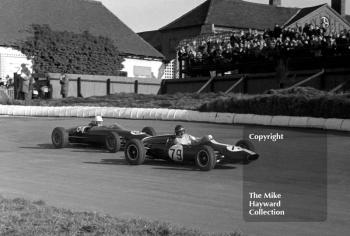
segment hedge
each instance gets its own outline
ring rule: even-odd
[[[27,31],[30,36],[25,40],[17,42],[15,46],[24,54],[29,58],[33,58],[34,64],[33,70],[37,73],[58,73],[104,75],[119,75],[120,71],[123,67],[122,63],[123,59],[114,43],[111,39],[101,36],[95,36],[86,31],[82,33],[76,33],[64,31],[54,31],[47,25],[41,25],[33,24]]]

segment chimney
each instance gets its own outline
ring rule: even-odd
[[[332,8],[340,14],[340,15],[345,16],[345,8],[346,10],[345,6],[346,0],[332,0],[331,5]]]
[[[281,6],[281,0],[269,0],[269,5],[279,7]]]

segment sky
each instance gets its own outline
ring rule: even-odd
[[[137,32],[156,30],[164,26],[204,2],[206,0],[98,0],[134,31]],[[282,6],[291,7],[304,7],[313,6],[325,3],[330,4],[331,0],[282,0]],[[252,2],[268,4],[269,0],[245,0]],[[350,14],[350,2],[348,2],[346,8],[347,14]]]

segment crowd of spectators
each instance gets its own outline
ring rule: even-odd
[[[5,88],[12,88],[14,86],[14,82],[12,77],[11,79],[8,74],[5,78],[0,78],[0,87]]]
[[[254,30],[244,31],[220,35],[185,42],[179,45],[178,52],[179,60],[183,60],[195,64],[200,64],[237,63],[245,60],[264,59],[268,59],[272,60],[277,57],[289,57],[298,56],[302,57],[323,56],[334,56],[350,54],[350,31],[343,30],[339,33],[329,33],[323,26],[315,26],[307,23],[304,27],[292,28],[283,28],[279,25],[275,25],[274,29],[261,32]]]
[[[7,92],[8,94],[12,94],[13,98],[21,100],[29,100],[35,98],[50,98],[52,89],[52,86],[48,78],[40,77],[34,77],[34,75],[31,71],[26,64],[22,64],[16,73],[14,73],[14,79],[8,75],[4,77],[0,77],[0,89]],[[61,92],[62,96],[66,97],[68,93],[68,78],[65,74],[61,74],[60,81],[62,87]]]

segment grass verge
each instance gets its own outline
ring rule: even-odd
[[[172,225],[172,224],[154,221],[150,221],[141,219],[122,219],[90,212],[73,212],[69,210],[46,206],[43,201],[31,202],[20,198],[9,200],[0,196],[0,235],[46,236],[51,235],[138,235],[142,236],[147,235],[168,236],[175,235],[187,235],[192,236],[209,235],[195,230]],[[241,233],[228,233],[226,234],[214,234],[216,235],[239,236]]]

